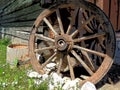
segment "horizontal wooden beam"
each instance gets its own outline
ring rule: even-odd
[[[32,18],[32,20],[37,18],[37,17],[40,13],[42,10],[39,6],[38,4],[31,6],[27,8],[20,10],[12,14],[4,16],[0,18],[0,23],[4,23],[11,22],[25,20],[23,21],[27,20],[31,20]]]
[[[14,12],[18,10],[20,10],[27,7],[36,3],[39,3],[39,0],[14,0],[16,1],[12,3],[7,7],[3,9],[3,12],[0,16],[6,15]],[[12,1],[13,0],[11,0],[11,1]]]
[[[27,27],[32,27],[32,26],[34,22],[34,20],[33,21],[29,21],[19,22],[5,23],[0,25],[3,27],[24,27],[22,26]]]
[[[33,13],[27,14],[19,17],[11,18],[6,20],[2,20],[0,23],[2,24],[5,23],[9,23],[18,21],[22,22],[23,21],[28,21],[35,20],[40,13],[39,9],[38,11],[37,11]]]
[[[0,0],[0,10],[4,10],[3,9],[8,7],[8,6],[14,2],[16,1],[14,0]]]

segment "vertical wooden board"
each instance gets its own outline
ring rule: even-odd
[[[118,6],[119,4],[118,8],[119,7],[118,9],[119,11],[118,14],[119,12],[118,23],[118,29],[120,32],[120,0]]]
[[[105,0],[96,0],[96,5],[102,9],[103,11],[103,1]]]
[[[118,14],[117,7],[117,0],[111,0],[111,6],[110,19],[114,28],[115,32],[117,29],[117,12]]]
[[[109,17],[109,8],[110,0],[103,0],[103,11],[105,12],[108,17]]]

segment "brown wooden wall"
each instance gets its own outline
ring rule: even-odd
[[[120,31],[120,0],[88,0],[91,2],[95,4],[101,8],[106,14],[110,19],[114,28],[115,31]]]
[[[40,6],[40,0],[0,0],[0,27],[12,27],[21,26],[23,27],[32,26],[34,21],[36,18],[40,13],[42,9]]]
[[[40,13],[43,9],[41,8],[39,4],[40,0],[0,0],[0,26],[4,27],[8,26],[7,27],[11,26],[9,27],[16,26],[32,26],[33,23],[36,18]],[[120,31],[120,0],[86,0],[89,1],[95,4],[101,8],[107,15],[110,19],[115,30],[116,31]]]

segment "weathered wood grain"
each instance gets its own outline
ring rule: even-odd
[[[118,28],[116,29],[120,31],[120,0],[118,2],[118,27],[117,25]]]
[[[117,12],[118,14],[117,7],[118,7],[117,4],[117,0],[111,0],[111,6],[110,19],[112,23],[115,30],[117,30]]]
[[[40,13],[41,10],[37,10],[39,11],[33,11],[35,12],[28,13],[24,15],[18,16],[17,18],[17,16],[12,18],[4,19],[2,19],[1,23],[7,23],[19,21],[19,22],[24,21],[28,21],[35,20]]]
[[[12,18],[18,17],[24,15],[35,12],[36,11],[41,9],[41,6],[40,8],[39,4],[40,3],[36,4],[30,6],[26,8],[24,8],[15,12],[8,15],[1,16],[1,18],[2,20]]]
[[[0,0],[0,10],[6,8],[7,7],[15,1],[16,0]]]
[[[33,21],[29,21],[17,22],[4,23],[3,25],[1,22],[1,26],[4,27],[24,27],[22,26],[27,27],[32,27],[32,26],[34,22],[34,19]]]
[[[3,12],[4,11],[2,14],[3,15],[9,14],[14,12],[18,10],[20,10],[34,4],[39,2],[39,0],[15,0],[15,2],[11,3],[8,7],[4,8]]]
[[[31,22],[33,23],[34,21],[41,12],[43,9],[39,6],[40,2],[40,0],[0,0],[0,26],[2,25],[7,27],[10,26],[20,26],[18,25],[23,26],[21,25],[25,26],[29,26],[32,25]],[[120,30],[120,0],[86,0],[89,1],[97,5],[98,6],[104,11],[111,21],[113,26],[115,30]],[[23,25],[22,23],[23,21]],[[18,24],[19,23],[21,24]]]
[[[27,20],[31,20],[36,19],[38,15],[39,15],[42,10],[37,3],[36,5],[34,5],[32,6],[18,11],[9,15],[7,15],[3,17],[1,17],[0,23],[4,23],[9,22],[18,21],[25,20],[23,21]]]

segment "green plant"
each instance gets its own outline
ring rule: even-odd
[[[16,89],[21,90],[48,90],[48,81],[46,80],[39,85],[35,85],[34,82],[34,80],[29,78],[26,73],[28,68],[29,69],[31,69],[31,67],[29,67],[26,69],[24,66],[18,67],[20,68],[14,67],[16,68],[11,69],[9,64],[6,64],[6,48],[9,43],[9,39],[4,38],[6,39],[1,39],[0,42],[0,90],[18,90]],[[14,61],[14,65],[16,65],[18,63],[18,59],[15,59]]]
[[[41,84],[37,86],[36,90],[48,90],[48,80],[44,80]]]
[[[11,43],[9,38],[4,38],[0,40],[0,44],[7,46],[8,45]]]

